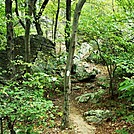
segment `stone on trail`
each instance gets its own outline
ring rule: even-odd
[[[78,102],[83,103],[87,103],[89,100],[93,102],[91,103],[95,103],[99,101],[99,100],[105,92],[105,90],[101,89],[100,88],[97,92],[82,94],[82,95],[75,98],[75,100],[78,100]]]
[[[88,93],[84,94],[75,98],[75,100],[78,100],[78,102],[84,103],[88,102],[89,98],[90,100],[91,94],[92,93]]]
[[[112,113],[108,110],[103,110],[97,109],[99,110],[90,110],[84,113],[85,119],[88,121],[86,122],[100,123],[101,123],[101,121],[105,120],[111,117],[112,117]]]
[[[84,87],[76,86],[71,88],[73,89],[71,90],[79,90],[83,88]]]

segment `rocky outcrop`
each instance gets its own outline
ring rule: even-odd
[[[31,57],[31,61],[33,61],[37,56],[37,52],[40,51],[41,51],[45,54],[53,54],[51,53],[55,51],[55,44],[51,41],[43,36],[39,35],[31,35],[30,37]],[[18,56],[23,56],[24,58],[25,50],[25,41],[24,36],[19,36],[15,38],[14,39],[13,41],[15,45],[15,51],[14,49],[15,56],[20,55]]]
[[[55,51],[55,44],[51,41],[43,36],[39,35],[31,35],[30,37],[31,53],[31,59],[32,63],[36,58],[38,53],[38,51],[42,51],[45,54],[53,55],[53,54]],[[14,55],[15,59],[20,58],[21,56],[21,60],[24,60],[25,50],[25,40],[24,36],[18,36],[13,39],[14,47]],[[1,50],[0,53],[0,66],[1,70],[6,70],[7,68],[7,66],[9,62],[8,58],[8,54],[7,50]]]
[[[90,82],[93,82],[95,79],[98,73],[99,74],[100,73],[98,69],[94,68],[91,72],[87,72],[85,68],[82,66],[77,66],[75,75],[72,76],[78,80],[72,81],[72,83],[83,82],[88,82],[86,83]]]
[[[100,123],[104,120],[108,120],[107,119],[112,117],[112,113],[108,110],[102,110],[98,109],[96,110],[90,110],[84,113],[85,118],[87,122]]]
[[[31,57],[31,62],[34,62],[37,57],[39,51],[40,51],[47,56],[48,55],[54,56],[55,52],[55,44],[51,41],[43,36],[39,35],[31,35],[30,37],[31,53],[30,59]],[[19,64],[18,65],[18,61],[24,61],[25,49],[25,40],[24,36],[18,36],[13,39],[14,47],[14,55],[15,59],[14,59],[16,62],[17,63],[15,67],[16,68],[16,72],[20,72],[18,71],[17,70],[23,65]],[[1,74],[0,75],[3,77],[4,76],[8,77],[8,73],[5,71],[4,72],[4,73],[1,71],[5,70],[10,70],[9,69],[9,59],[7,50],[0,50],[0,72],[2,72]],[[11,73],[13,72],[11,71],[7,71]]]

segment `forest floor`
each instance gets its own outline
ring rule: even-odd
[[[81,113],[80,112],[78,108],[76,108],[75,104],[72,104],[75,102],[72,101],[70,105],[70,122],[74,128],[74,133],[77,134],[95,134],[95,130],[96,130],[95,126],[91,125],[90,125],[85,121],[84,120]]]
[[[63,131],[60,130],[61,121],[61,117],[58,117],[56,120],[56,124],[55,128],[53,128],[49,129],[44,132],[45,134],[133,134],[134,132],[134,127],[130,122],[126,122],[126,120],[123,120],[122,117],[125,114],[132,113],[133,111],[127,109],[127,105],[125,101],[119,100],[117,96],[116,95],[112,100],[108,92],[108,89],[104,89],[106,90],[106,93],[103,95],[101,100],[99,101],[101,102],[93,103],[89,101],[86,103],[79,103],[76,99],[76,97],[80,96],[81,94],[86,93],[93,92],[95,87],[97,89],[99,89],[100,88],[98,84],[99,79],[104,77],[107,78],[103,81],[101,82],[107,82],[105,81],[108,77],[108,73],[107,75],[106,67],[99,65],[90,64],[89,69],[88,71],[92,70],[93,67],[97,67],[101,72],[101,74],[98,74],[94,82],[89,83],[93,88],[89,90],[86,85],[88,83],[74,83],[73,82],[72,87],[74,87],[78,86],[82,88],[79,90],[73,90],[71,95],[70,98],[70,127]],[[100,123],[90,123],[85,121],[84,116],[83,117],[84,112],[88,111],[89,109],[92,110],[100,109],[104,110],[107,109],[113,112],[114,113],[112,118],[104,121]],[[59,106],[59,110],[63,111],[62,110],[63,102],[63,96],[59,96],[61,97],[57,97],[54,102],[56,104],[55,105]],[[119,133],[118,133],[114,131],[119,130]],[[131,130],[127,133],[126,130]],[[124,103],[124,104],[122,108],[122,104]]]

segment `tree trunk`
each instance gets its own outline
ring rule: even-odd
[[[15,7],[16,5],[15,10],[16,14],[18,19],[19,19],[19,23],[21,24],[24,29],[25,29],[25,26],[19,15],[18,6],[18,2],[19,1],[15,0]]]
[[[38,35],[43,35],[43,32],[41,28],[40,22],[40,18],[42,15],[45,8],[49,1],[50,0],[44,0],[44,2],[43,2],[39,12],[40,13],[36,14],[36,4],[37,0],[34,0],[33,4],[34,2],[33,7],[33,12],[32,10],[34,17],[34,22],[36,29]]]
[[[10,130],[10,134],[16,134],[15,130],[14,129],[14,122],[11,121],[10,117],[7,116],[6,118],[7,120],[8,129]]]
[[[36,29],[38,35],[43,35],[43,30],[42,32],[41,26],[39,20],[38,18],[37,20],[36,9],[36,4],[37,0],[34,0],[33,4],[33,8],[32,13],[33,11],[34,22]]]
[[[44,1],[37,16],[37,20],[39,20],[42,15],[43,12],[45,8],[49,1],[50,0],[44,0]]]
[[[71,0],[66,0],[66,21],[65,34],[65,41],[66,51],[69,52],[70,38],[70,30],[71,16]]]
[[[38,35],[43,35],[43,30],[42,32],[41,26],[39,20],[35,20],[34,22],[36,29]]]
[[[0,128],[1,134],[3,134],[3,120],[1,116],[0,119],[0,124],[1,130]]]
[[[7,20],[6,25],[7,23],[7,28],[6,26],[7,30],[7,47],[8,57],[10,69],[8,70],[11,70],[12,74],[11,73],[11,77],[14,76],[15,70],[13,65],[11,65],[11,61],[14,60],[14,45],[12,41],[13,41],[13,29],[12,14],[12,0],[6,0],[5,3],[5,13]]]
[[[54,15],[53,13],[52,20],[52,41],[54,38]]]
[[[60,0],[58,0],[58,5],[57,10],[55,23],[54,32],[54,43],[55,45],[56,35],[57,29],[58,19],[60,7]]]
[[[26,15],[29,17],[26,17],[26,21],[25,36],[25,62],[28,63],[30,62],[30,27],[31,23],[30,18],[32,14],[32,0],[27,0],[27,1],[26,5],[27,3],[26,11]],[[29,69],[27,65],[26,70],[28,73],[29,71]]]
[[[70,41],[69,52],[67,60],[66,68],[65,72],[64,85],[64,103],[63,116],[62,121],[61,128],[64,129],[68,127],[69,127],[69,110],[70,112],[69,107],[69,96],[71,92],[71,71],[73,59],[75,49],[76,39],[77,30],[78,26],[78,22],[81,11],[83,6],[86,1],[87,0],[79,0],[76,6],[74,13],[73,21],[72,30],[71,39]]]

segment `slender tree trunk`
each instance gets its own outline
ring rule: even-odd
[[[39,20],[42,15],[45,8],[49,1],[50,0],[44,0],[44,1],[37,16],[37,20]]]
[[[112,70],[112,65],[109,65],[107,61],[103,55],[99,44],[97,40],[95,40],[99,51],[99,54],[103,61],[105,62],[107,69],[110,80],[109,83],[109,95],[110,93],[113,97],[113,80],[114,76],[113,78],[114,74],[113,69]],[[114,71],[116,69],[115,67]],[[113,71],[113,75],[112,73]]]
[[[55,22],[54,33],[54,44],[57,44],[55,43],[57,30],[58,19],[60,8],[60,0],[58,0],[58,5],[57,9]]]
[[[11,65],[11,61],[14,60],[14,45],[12,41],[13,41],[13,29],[12,14],[12,0],[6,0],[5,3],[5,13],[7,20],[6,25],[7,23],[7,47],[8,57],[10,69],[11,71],[12,69],[11,73],[12,71],[11,77],[14,76],[15,71],[14,66],[15,65]]]
[[[25,62],[28,63],[30,62],[30,28],[31,22],[30,18],[32,14],[32,0],[27,0],[26,3],[27,4],[26,11],[26,15],[29,17],[26,17],[26,21],[25,34]],[[29,69],[27,65],[26,69],[28,73],[29,71]]]
[[[25,30],[25,26],[23,22],[20,17],[18,9],[18,0],[15,0],[15,7],[16,5],[15,10],[17,18],[18,16],[19,22]]]
[[[114,13],[115,11],[115,9],[114,0],[112,0],[112,9]]]
[[[38,14],[36,14],[36,5],[35,5],[37,1],[38,0],[34,0],[34,6],[33,10],[34,20],[35,25],[38,35],[43,35],[43,31],[42,31],[40,23],[40,19],[47,4],[48,4],[49,0],[44,0],[44,3],[43,1],[42,5]]]
[[[66,21],[65,34],[65,41],[66,51],[69,52],[70,38],[70,30],[71,16],[71,0],[66,0]]]
[[[11,121],[10,117],[7,116],[6,118],[7,120],[8,127],[10,131],[10,134],[16,134],[15,130],[14,129],[14,122]]]
[[[1,129],[0,130],[1,134],[3,134],[3,120],[1,116],[0,118],[0,127]]]
[[[36,29],[38,35],[43,35],[43,30],[42,32],[41,26],[39,20],[35,20],[34,22]]]
[[[46,19],[45,26],[46,26],[45,33],[45,37],[48,38],[48,33],[49,35],[48,28],[47,17],[46,15]]]
[[[38,18],[37,20],[36,9],[36,4],[37,0],[34,0],[33,4],[33,8],[32,13],[33,11],[34,22],[36,29],[38,35],[43,35],[43,30],[42,32],[41,26],[39,20]]]
[[[69,98],[71,91],[71,71],[73,59],[75,49],[76,39],[77,30],[78,26],[78,22],[81,11],[83,6],[86,1],[87,0],[79,0],[76,6],[74,13],[73,21],[72,30],[71,39],[70,41],[69,52],[67,60],[66,68],[65,72],[64,85],[64,104],[63,115],[61,127],[63,129],[67,128],[69,125],[69,114],[70,110],[68,109],[70,109],[69,104]]]
[[[52,20],[52,40],[54,40],[54,15],[53,13]]]
[[[34,22],[36,29],[38,35],[43,35],[43,33],[40,22],[40,19],[47,4],[48,4],[49,0],[44,0],[42,4],[39,12],[38,13],[37,15],[36,10],[36,4],[37,0],[33,0],[33,10],[32,10],[34,18]],[[39,6],[41,4],[41,0],[39,0]]]

